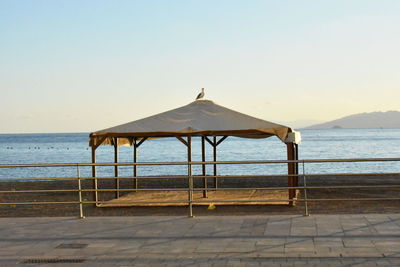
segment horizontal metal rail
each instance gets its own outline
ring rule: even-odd
[[[267,199],[237,200],[217,200],[217,199],[210,201],[196,200],[192,200],[192,203],[208,203],[212,202],[213,204],[218,203],[248,203],[257,202],[261,203],[276,202],[288,202],[293,201],[293,199],[288,199]],[[383,201],[383,200],[387,201],[400,200],[400,197],[396,198],[350,198],[328,199],[310,199],[306,200],[299,198],[294,200],[298,202],[302,202],[309,201],[307,202],[341,201]],[[0,206],[3,205],[45,205],[68,204],[78,204],[82,202],[76,201],[64,201],[52,202],[38,201],[36,202],[0,202]],[[141,204],[161,204],[160,201],[135,201],[133,206],[138,206]],[[161,202],[161,203],[172,204],[176,204],[183,203],[187,204],[189,202],[186,200],[177,200],[179,201],[172,200]],[[84,204],[108,204],[108,201],[84,201]],[[118,201],[117,205],[124,204],[131,204],[132,206],[133,201]]]
[[[105,166],[143,166],[166,165],[209,165],[238,164],[276,164],[299,163],[329,163],[362,162],[389,162],[400,161],[400,158],[357,158],[355,159],[318,159],[296,160],[277,160],[255,161],[209,161],[201,162],[197,161],[187,162],[140,162],[134,163],[130,162],[128,163],[67,163],[45,164],[0,164],[0,168],[41,167],[73,167],[80,166],[78,167]]]
[[[306,201],[315,201],[313,202],[320,201],[367,201],[388,200],[400,200],[400,196],[399,198],[355,198],[349,199],[351,198],[333,199],[309,199]],[[255,200],[216,200],[212,202],[218,203],[235,202],[242,203],[248,202],[246,203],[253,202],[284,202],[282,201],[288,202],[293,200],[289,199],[270,199],[266,200],[260,199],[259,200],[255,199]],[[201,203],[209,203],[209,201],[205,201],[197,200],[192,202]],[[296,199],[296,201],[301,202],[307,200],[302,199],[298,198],[300,199]]]
[[[10,182],[30,182],[36,181],[47,182],[68,181],[76,184],[76,188],[57,189],[24,189],[0,190],[0,206],[10,205],[14,206],[21,205],[80,205],[80,217],[83,218],[83,204],[100,206],[109,203],[109,201],[84,199],[83,194],[115,192],[153,192],[164,191],[189,192],[189,200],[180,200],[134,201],[118,200],[118,205],[124,204],[128,205],[163,204],[182,204],[190,206],[194,204],[225,203],[246,203],[299,202],[304,203],[306,208],[306,215],[308,215],[307,202],[352,201],[400,201],[400,173],[391,171],[370,173],[306,173],[304,165],[309,164],[343,163],[358,162],[362,163],[385,162],[400,162],[400,158],[362,158],[360,159],[322,159],[300,160],[276,160],[258,161],[182,162],[152,162],[130,163],[91,163],[37,164],[1,164],[0,168],[46,168],[59,167],[76,168],[77,176],[68,177],[0,178],[0,185]],[[303,173],[295,174],[235,175],[192,175],[191,166],[234,164],[238,165],[259,164],[288,164],[297,163],[303,165]],[[187,175],[138,176],[104,177],[81,177],[80,168],[92,167],[115,166],[176,166],[178,165],[190,167]],[[193,187],[193,181],[212,178],[225,179],[254,179],[289,178],[303,179],[304,186],[281,186],[259,187],[227,187],[209,188],[202,186]],[[253,190],[267,191],[282,190],[296,190],[305,194],[300,197],[291,198],[251,199],[193,199],[193,192],[216,191],[235,191]],[[82,188],[82,182],[98,182],[104,180],[117,180],[125,180],[179,179],[189,183],[180,187],[146,188],[86,188]],[[368,197],[330,198],[308,198],[306,192],[317,190],[329,190],[327,189],[352,190],[375,189],[384,189],[399,190],[399,196],[376,197],[374,196]],[[351,183],[351,178],[367,177],[370,176],[392,176],[399,179],[397,184],[377,184],[323,185],[307,185],[305,179],[337,177],[347,177]],[[70,195],[79,195],[79,201],[20,201],[8,202],[2,201],[2,195],[29,194],[48,194],[51,199],[51,194],[66,193]],[[25,187],[30,184],[24,183]]]
[[[275,178],[280,177],[284,178],[289,177],[295,177],[304,176],[301,174],[273,174],[267,175],[218,175],[217,176],[211,175],[195,175],[191,176],[195,179],[204,178],[217,178],[226,179],[261,178]],[[307,174],[307,177],[328,177],[345,176],[349,177],[354,176],[385,176],[389,175],[392,176],[396,175],[400,175],[399,172],[382,172],[380,173],[336,173],[332,174],[328,173],[323,173]],[[33,178],[31,177],[29,178],[0,178],[0,181],[43,181],[66,180],[76,180],[76,177],[37,177]],[[141,179],[187,179],[187,175],[171,175],[169,176],[138,176],[134,177],[130,176],[118,176],[118,179],[130,179],[134,178]],[[105,177],[81,177],[80,180],[112,180],[116,178],[112,176]]]
[[[400,188],[400,185],[352,185],[354,186],[348,185],[350,186],[298,186],[284,187],[286,186],[278,187],[253,187],[231,188],[224,188],[222,187],[218,188],[218,191],[229,191],[236,190],[240,191],[251,190],[265,190],[267,191],[295,189],[301,190],[308,189],[366,189],[371,188],[375,189],[380,188]],[[0,195],[2,193],[48,193],[71,192],[109,192],[126,192],[149,191],[187,191],[187,188],[177,188],[169,187],[167,188],[151,188],[131,189],[125,188],[127,189],[80,189],[82,190],[74,189],[60,189],[38,190],[18,190],[4,191],[0,191]],[[205,191],[203,190],[215,191],[215,189],[209,188],[197,187],[192,190],[195,191]]]

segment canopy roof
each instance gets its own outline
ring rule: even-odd
[[[95,132],[90,134],[90,146],[96,146],[110,144],[114,143],[113,138],[118,138],[118,145],[132,145],[134,138],[152,138],[182,136],[232,136],[248,138],[265,138],[275,136],[284,141],[289,133],[293,130],[289,127],[277,124],[260,119],[220,106],[209,100],[197,100],[185,106],[145,118]]]

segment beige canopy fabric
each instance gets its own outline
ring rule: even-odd
[[[284,142],[289,132],[293,132],[291,128],[249,116],[239,112],[220,106],[209,100],[197,100],[185,106],[135,121],[95,132],[90,134],[90,146],[95,147],[102,145],[109,145],[114,144],[114,138],[118,138],[118,145],[132,145],[133,139],[166,137],[183,136],[232,136],[248,138],[264,138],[276,136]]]

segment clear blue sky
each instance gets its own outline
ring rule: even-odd
[[[45,132],[90,132],[141,118],[188,104],[194,99],[202,87],[206,87],[206,98],[224,106],[273,122],[288,123],[301,120],[326,121],[356,113],[377,111],[400,110],[400,1],[392,0],[272,1],[196,0],[102,1],[68,0],[48,1],[0,0],[0,133]]]

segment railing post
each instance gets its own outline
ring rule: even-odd
[[[80,171],[79,164],[76,164],[77,170],[78,187],[79,203],[79,207],[80,213],[79,218],[81,219],[85,218],[84,215],[83,210],[83,206],[82,189],[80,174]]]
[[[304,194],[305,211],[304,217],[305,216],[309,216],[308,206],[307,195],[307,191],[306,187],[307,187],[305,171],[305,163],[303,159],[302,163],[303,171],[303,178]]]
[[[187,144],[188,150],[188,196],[189,212],[189,216],[190,218],[194,217],[193,214],[193,184],[192,167],[191,163],[192,159],[191,144],[191,136],[188,136],[188,146]]]

